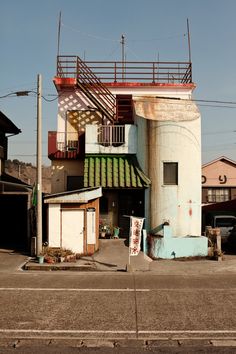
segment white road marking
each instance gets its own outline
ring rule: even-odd
[[[0,333],[43,333],[68,334],[115,334],[136,334],[136,331],[134,330],[127,331],[121,330],[74,330],[48,330],[22,329],[0,329]]]
[[[39,334],[51,334],[49,333],[56,334],[136,334],[137,332],[134,330],[78,330],[59,330],[29,329],[0,329],[0,333],[23,333],[30,334],[28,333]],[[155,335],[166,334],[208,334],[212,335],[221,334],[236,334],[236,330],[225,330],[220,330],[155,330],[145,331],[139,330],[138,332],[139,335],[144,334],[157,334]]]
[[[140,288],[136,289],[128,288],[78,288],[36,288],[24,287],[26,288],[18,287],[0,287],[0,291],[53,291],[84,292],[90,292],[88,291],[95,292],[141,292],[167,292],[165,291],[171,292],[169,291],[178,292],[183,292],[210,291],[214,290],[214,292],[225,292],[226,290],[225,288],[190,288],[175,289],[169,288],[159,288],[161,289],[155,288],[144,288],[140,289]],[[232,288],[228,289],[228,291],[232,292],[236,291],[236,288]]]
[[[20,287],[14,288],[2,287],[1,289],[0,287],[0,291],[54,291],[73,292],[136,292],[148,292],[151,290],[149,289],[137,289],[127,288],[121,289],[123,288],[117,289],[112,289],[106,288],[102,289],[86,288],[78,289],[80,288],[18,288]]]

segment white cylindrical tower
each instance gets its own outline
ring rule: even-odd
[[[198,119],[181,121],[157,121],[149,120],[149,176],[152,182],[151,186],[150,203],[151,229],[154,229],[165,222],[169,222],[173,232],[173,236],[182,237],[189,235],[197,236],[201,235],[201,137],[200,114]]]

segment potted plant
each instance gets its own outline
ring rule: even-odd
[[[108,226],[104,223],[101,221],[100,220],[99,229],[100,237],[105,238],[108,231]]]
[[[119,238],[120,228],[119,226],[114,226],[113,231],[113,238]]]

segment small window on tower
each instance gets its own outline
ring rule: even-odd
[[[164,185],[178,185],[178,163],[176,162],[164,162],[163,165],[163,181]]]

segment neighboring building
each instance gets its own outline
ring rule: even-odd
[[[202,170],[202,204],[215,203],[223,202],[231,200],[236,199],[236,162],[224,156],[222,156],[214,160],[203,165]]]
[[[223,236],[222,240],[227,238],[235,223],[236,211],[236,162],[224,156],[218,158],[203,165],[202,170],[202,232],[204,232],[207,226],[215,227],[219,227]]]
[[[5,173],[5,161],[7,160],[8,152],[8,138],[18,134],[22,131],[15,126],[13,122],[0,111],[0,209],[1,221],[0,244],[0,248],[7,248],[20,249],[25,251],[29,251],[30,241],[30,218],[31,196],[31,187],[18,179],[11,176]]]
[[[200,237],[201,233],[201,117],[198,109],[191,96],[196,84],[192,83],[192,73],[191,62],[86,62],[75,56],[58,56],[57,72],[54,82],[58,92],[58,106],[57,131],[48,133],[48,156],[52,162],[52,193],[60,193],[86,187],[102,187],[103,196],[100,200],[100,219],[109,227],[120,226],[122,237],[129,237],[129,215],[145,217],[145,227],[149,233],[158,233],[160,237],[156,250],[156,256],[166,258],[176,256],[207,255],[207,240]],[[165,245],[165,233],[163,238],[163,223],[169,223],[168,238],[168,246]],[[181,239],[181,247],[175,252],[176,239]],[[171,252],[169,247],[170,233],[175,236],[171,241]]]

